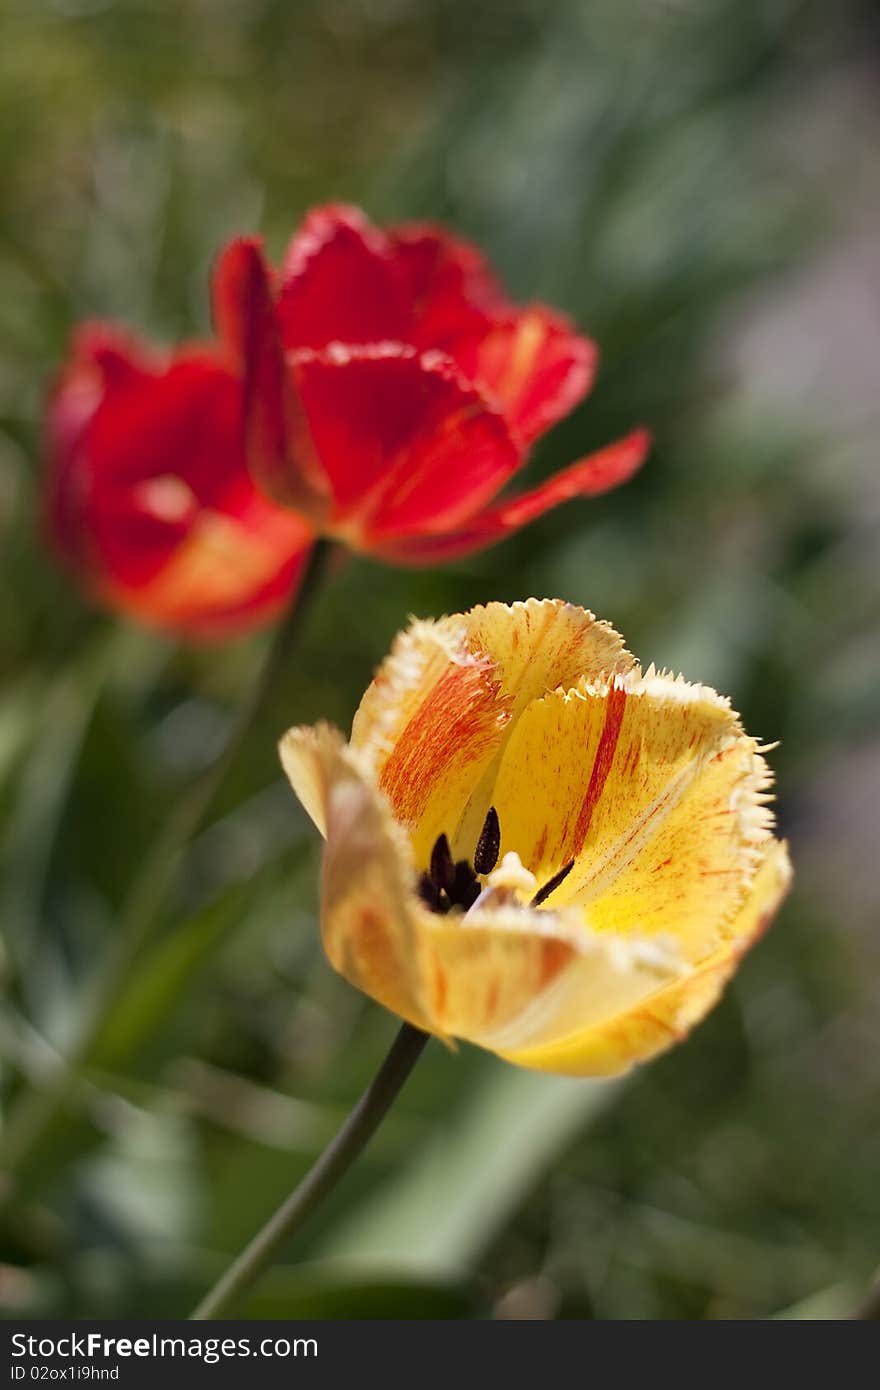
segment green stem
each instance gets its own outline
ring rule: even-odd
[[[250,731],[257,721],[286,670],[315,597],[321,588],[333,549],[332,543],[322,539],[315,544],[295,600],[277,630],[258,679],[240,710],[224,747],[215,761],[202,773],[168,819],[141,867],[130,892],[122,917],[116,961],[110,963],[105,993],[112,1000],[118,982],[147,939],[174,882],[187,846],[200,827]]]
[[[255,725],[288,665],[315,597],[323,583],[333,551],[332,543],[322,539],[314,545],[296,598],[277,629],[259,677],[238,714],[221,752],[194,782],[164,824],[140,866],[125,903],[112,948],[96,990],[82,1032],[65,1071],[78,1072],[87,1066],[104,1027],[106,1018],[129,971],[147,943],[175,882],[188,846],[203,823],[251,728]],[[41,1090],[26,1091],[10,1115],[3,1146],[1,1167],[5,1173],[24,1172],[46,1136],[51,1134],[56,1115],[69,1109],[73,1099],[65,1082],[59,1081]]]
[[[226,1316],[271,1264],[280,1250],[301,1227],[314,1209],[333,1188],[366,1146],[408,1078],[428,1039],[428,1035],[404,1022],[374,1080],[361,1097],[341,1129],[296,1188],[232,1264],[191,1315],[191,1320],[206,1320]]]

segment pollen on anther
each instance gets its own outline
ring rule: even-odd
[[[491,873],[497,863],[500,850],[501,837],[499,820],[495,807],[491,805],[488,811],[475,849],[473,861],[474,870],[479,874],[484,875]]]

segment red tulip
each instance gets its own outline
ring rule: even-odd
[[[274,505],[252,482],[245,464],[242,439],[242,397],[240,380],[220,349],[211,345],[182,350],[163,360],[114,328],[92,323],[78,330],[70,360],[53,392],[48,417],[48,520],[53,539],[65,558],[101,601],[148,623],[195,637],[227,637],[273,618],[297,588],[313,533],[302,516]]]
[[[510,302],[476,249],[431,226],[404,226],[385,232],[372,226],[357,209],[331,206],[313,211],[294,238],[279,276],[266,267],[258,240],[240,239],[228,246],[217,267],[214,292],[217,329],[244,377],[246,447],[250,471],[267,493],[304,514],[316,530],[393,561],[425,564],[477,550],[510,534],[562,501],[603,492],[628,479],[644,460],[649,437],[641,430],[573,465],[530,492],[498,501],[497,496],[526,460],[529,446],[585,396],[592,382],[597,350],[564,316],[538,303],[520,308]]]
[[[222,255],[213,284],[217,340],[160,357],[115,328],[85,325],[50,402],[48,512],[55,543],[100,600],[141,620],[191,636],[226,637],[272,619],[295,593],[311,541],[320,533],[393,562],[422,564],[445,560],[498,541],[565,499],[600,493],[629,478],[645,458],[649,438],[641,429],[520,496],[497,498],[525,461],[530,445],[587,394],[597,352],[565,317],[538,303],[521,309],[510,302],[476,249],[432,227],[373,228],[357,209],[330,207],[312,212],[293,241],[280,276],[267,269],[257,240],[238,239]]]

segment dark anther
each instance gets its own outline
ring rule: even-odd
[[[481,890],[473,869],[468,861],[462,860],[455,863],[455,880],[450,896],[451,901],[467,910],[478,898]]]
[[[488,811],[474,853],[473,865],[477,874],[487,875],[494,869],[498,859],[500,848],[500,828],[498,816],[495,807],[491,806]]]
[[[575,861],[572,860],[560,870],[540,888],[531,901],[530,906],[536,907],[544,903],[550,895],[566,878],[574,866]]]
[[[440,893],[429,874],[423,872],[419,877],[417,888],[418,893],[420,897],[432,911],[436,911],[439,904]]]
[[[430,879],[438,890],[444,890],[451,895],[456,876],[456,871],[447,837],[445,833],[439,836],[435,843],[431,853],[430,864]]]
[[[455,908],[466,910],[472,906],[480,896],[481,888],[476,872],[467,860],[453,861],[448,838],[442,833],[435,842],[430,858],[429,871],[419,876],[417,888],[420,897],[433,912],[444,914]],[[497,818],[493,810],[487,821],[480,839],[479,854],[482,846],[482,862],[488,865],[484,872],[489,872],[497,859],[499,835],[497,828]],[[483,842],[492,839],[494,822],[495,849],[490,843],[486,849]]]
[[[429,874],[423,872],[419,877],[417,888],[419,896],[431,911],[443,915],[449,911],[450,903],[446,893],[437,888]]]

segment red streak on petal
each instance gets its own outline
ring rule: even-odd
[[[488,663],[474,662],[467,665],[453,665],[444,673],[400,735],[382,773],[380,785],[391,801],[398,819],[410,825],[418,822],[435,787],[453,762],[458,766],[478,759],[494,744],[507,717],[506,707],[499,699],[499,683],[490,678]]]
[[[627,699],[626,691],[613,685],[607,698],[605,722],[598,746],[589,782],[574,831],[573,841],[568,852],[573,856],[580,854],[589,831],[594,811],[601,797],[612,766],[622,725]]]

